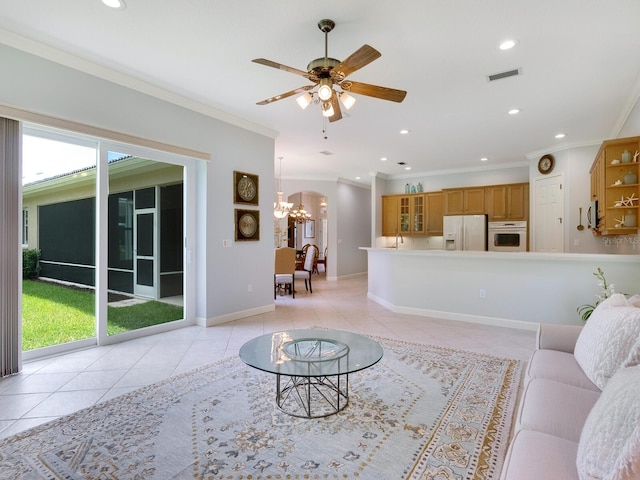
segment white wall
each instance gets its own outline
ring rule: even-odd
[[[273,310],[273,228],[272,224],[274,139],[230,124],[176,105],[4,45],[0,45],[0,63],[5,74],[0,77],[0,104],[50,116],[208,153],[212,159],[210,163],[198,162],[198,176],[197,233],[195,265],[197,269],[196,315],[201,322],[214,323],[261,311]],[[223,239],[234,239],[233,173],[234,169],[258,174],[260,178],[259,208],[262,222],[268,219],[267,227],[261,226],[261,242],[235,242],[231,248],[222,248]]]
[[[370,191],[364,188],[344,183],[339,183],[337,192],[340,213],[338,217],[337,232],[338,230],[337,246],[338,266],[338,276],[347,276],[367,272],[367,256],[365,251],[358,249],[362,247],[370,247],[371,217],[371,204]]]

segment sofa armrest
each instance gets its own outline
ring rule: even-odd
[[[560,351],[572,354],[579,335],[583,327],[579,325],[554,324],[544,323],[539,324],[536,342],[536,349],[546,349]]]

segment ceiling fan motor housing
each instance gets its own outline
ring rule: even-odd
[[[322,57],[313,60],[308,64],[307,69],[308,73],[315,75],[319,78],[329,78],[331,70],[341,62],[337,59],[331,58],[326,58]]]

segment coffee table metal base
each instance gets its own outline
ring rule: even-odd
[[[289,376],[277,374],[276,404],[283,412],[293,416],[305,418],[317,418],[329,416],[337,413],[346,407],[348,403],[348,374],[332,376]]]

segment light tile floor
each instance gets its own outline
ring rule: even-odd
[[[386,337],[432,344],[523,360],[527,360],[534,348],[534,332],[393,313],[367,298],[367,276],[327,283],[322,275],[313,277],[313,295],[305,292],[303,285],[298,285],[296,298],[278,296],[275,311],[207,328],[195,326],[108,346],[93,348],[26,363],[20,374],[0,380],[0,439],[37,425],[190,369],[234,355],[246,341],[261,334],[284,329],[316,327],[336,328]]]

